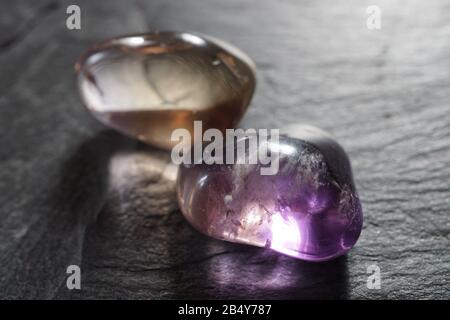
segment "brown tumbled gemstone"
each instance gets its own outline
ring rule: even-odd
[[[255,68],[250,58],[238,49],[222,41],[206,36],[180,32],[155,32],[144,34],[115,38],[99,44],[88,50],[80,59],[76,66],[80,93],[85,105],[101,122],[126,134],[158,147],[168,149],[179,142],[171,140],[172,131],[179,128],[185,128],[191,131],[192,138],[194,120],[202,120],[203,129],[216,128],[223,131],[236,125],[245,112],[253,94],[255,86]]]

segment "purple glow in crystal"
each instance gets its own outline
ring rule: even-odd
[[[349,251],[357,241],[361,231],[363,218],[360,202],[354,186],[350,164],[347,156],[339,144],[322,131],[311,127],[301,127],[294,136],[281,135],[277,146],[271,146],[280,152],[278,173],[274,175],[261,175],[259,164],[210,165],[202,164],[180,166],[177,187],[178,198],[181,210],[189,222],[198,230],[215,238],[269,248],[300,259],[312,261],[322,261],[332,259]]]

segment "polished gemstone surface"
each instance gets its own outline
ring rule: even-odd
[[[227,43],[207,36],[178,32],[155,32],[146,34],[116,38],[97,45],[89,50],[82,56],[77,64],[79,90],[86,106],[101,122],[122,132],[155,146],[168,149],[177,143],[171,141],[171,133],[177,128],[186,128],[192,132],[194,120],[203,120],[203,129],[214,128],[222,130],[234,127],[244,114],[253,94],[255,86],[255,71],[253,62],[243,52]]]
[[[344,150],[331,138],[321,130],[311,127],[300,127],[292,133],[293,137],[281,134],[278,144],[269,143],[269,150],[279,152],[279,171],[274,175],[261,175],[260,164],[212,164],[181,165],[178,175],[177,190],[180,208],[187,219],[196,229],[215,238],[269,248],[300,259],[315,261],[329,260],[348,252],[356,242],[361,232],[363,218],[360,202],[354,186],[350,164]],[[247,147],[247,153],[252,151]]]

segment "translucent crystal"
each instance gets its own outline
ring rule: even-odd
[[[155,32],[146,34],[112,39],[94,46],[83,55],[76,66],[80,93],[85,104],[95,117],[105,124],[129,135],[161,148],[170,149],[176,142],[171,141],[171,133],[178,128],[186,128],[192,132],[194,120],[202,120],[204,129],[215,128],[222,130],[234,127],[242,117],[252,97],[255,86],[254,64],[246,55],[236,48],[222,41],[205,36],[179,32]]]
[[[362,226],[362,212],[360,202],[354,186],[349,160],[342,148],[324,132],[311,127],[303,127],[295,132],[295,137],[281,136],[277,145],[270,144],[268,149],[279,152],[279,171],[274,175],[261,175],[260,164],[209,164],[181,165],[178,175],[177,189],[179,204],[184,215],[193,226],[203,233],[219,239],[269,248],[300,259],[315,261],[328,260],[344,254],[351,249],[359,237]],[[247,153],[252,151],[247,147]]]

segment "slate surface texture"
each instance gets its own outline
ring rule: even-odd
[[[155,1],[2,1],[0,13],[0,298],[82,299],[95,298],[157,299],[172,298],[269,298],[408,299],[450,299],[449,269],[450,191],[450,2],[444,0],[414,1],[271,1],[267,0]],[[258,87],[252,103],[240,126],[279,128],[295,123],[309,123],[330,132],[346,149],[351,159],[365,217],[364,229],[357,245],[347,256],[327,263],[306,263],[265,250],[213,240],[196,232],[183,219],[177,207],[169,155],[122,136],[96,122],[83,106],[77,92],[73,66],[78,56],[90,45],[105,38],[157,29],[197,31],[222,38],[241,48],[253,58],[258,68]],[[71,264],[81,265],[83,289],[69,291],[66,287],[66,267]],[[82,30],[66,29],[66,9],[69,4],[78,4],[82,12]],[[382,11],[381,30],[368,30],[366,6],[377,4]],[[367,266],[377,264],[381,270],[381,290],[367,289]]]

